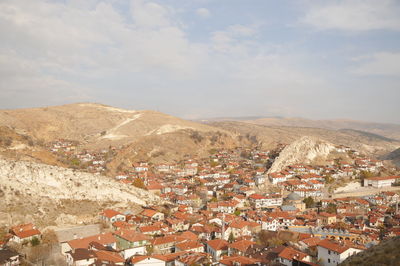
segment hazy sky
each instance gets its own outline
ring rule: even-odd
[[[55,105],[77,102],[97,102],[130,109],[152,109],[186,118],[226,116],[274,115],[314,118],[347,118],[374,121],[400,123],[400,0],[320,0],[152,0],[111,0],[107,1],[89,0],[42,1],[36,0],[0,0],[0,109]]]

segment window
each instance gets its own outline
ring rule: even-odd
[[[329,249],[328,252],[329,256],[331,253],[331,251]]]
[[[328,263],[330,263],[330,259],[328,259]]]

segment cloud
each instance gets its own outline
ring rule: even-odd
[[[333,29],[349,31],[388,30],[400,31],[400,6],[398,1],[394,0],[382,0],[378,1],[372,0],[340,0],[338,1],[324,1],[320,4],[313,3],[301,21],[302,22],[321,30],[328,30]]]
[[[0,44],[0,103],[18,106],[34,102],[45,105],[62,103],[66,99],[82,99],[98,101],[100,97],[115,103],[125,101],[132,105],[140,103],[145,108],[151,108],[153,103],[158,101],[160,106],[179,108],[184,112],[196,104],[208,110],[222,108],[221,99],[226,99],[229,103],[224,111],[228,112],[230,108],[239,112],[240,106],[245,105],[255,111],[272,102],[275,106],[297,102],[314,90],[325,86],[324,82],[310,75],[306,67],[299,67],[302,59],[294,52],[274,52],[264,43],[256,41],[259,30],[258,25],[233,24],[212,32],[202,41],[190,39],[186,25],[179,21],[177,9],[157,2],[138,0],[129,2],[123,1],[128,6],[124,10],[108,1],[91,1],[89,5],[81,6],[78,1],[64,3],[34,0],[2,0],[0,4],[0,30],[2,38]],[[291,102],[287,96],[289,92],[300,96]]]
[[[132,0],[131,5],[132,17],[138,26],[155,27],[164,27],[171,26],[171,21],[169,17],[171,10],[169,10],[163,6],[153,2],[149,2],[145,0]]]
[[[211,15],[210,11],[208,9],[204,8],[199,8],[196,10],[196,14],[201,17],[206,18],[210,17]]]
[[[351,72],[360,75],[372,75],[389,76],[400,77],[400,53],[381,52],[370,55],[354,58],[352,60],[360,64],[351,70]]]

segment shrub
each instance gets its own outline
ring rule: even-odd
[[[40,240],[36,237],[33,237],[30,242],[32,246],[36,246],[40,244]]]

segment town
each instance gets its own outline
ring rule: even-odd
[[[117,182],[147,190],[159,196],[159,205],[145,206],[122,209],[108,208],[99,213],[97,224],[85,224],[54,230],[43,230],[32,223],[18,224],[4,229],[0,237],[0,265],[19,265],[24,261],[31,263],[42,263],[52,257],[56,265],[236,265],[337,265],[352,255],[361,252],[387,238],[400,235],[400,213],[398,209],[400,177],[398,169],[389,169],[382,161],[367,157],[347,147],[337,145],[338,156],[325,165],[311,165],[299,164],[289,165],[279,172],[269,172],[270,167],[285,145],[280,145],[277,149],[266,151],[255,149],[213,150],[208,158],[188,158],[182,162],[157,164],[143,162],[133,163],[129,169],[122,169],[113,177]],[[106,171],[106,159],[113,154],[113,148],[94,153],[77,151],[77,143],[61,140],[49,145],[50,150],[72,160],[72,165],[83,166],[86,171],[102,173]],[[358,184],[357,190],[338,193],[339,188]]]

